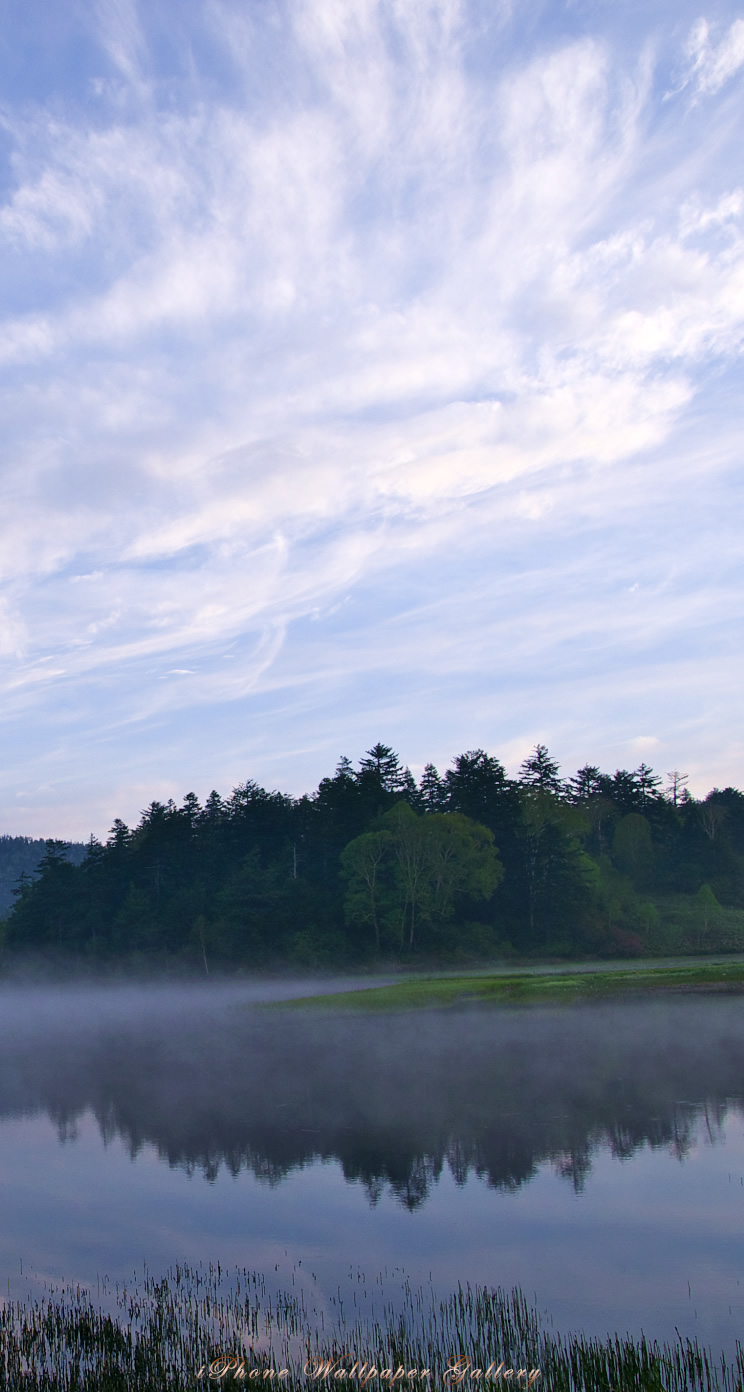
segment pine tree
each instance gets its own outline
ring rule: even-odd
[[[374,785],[382,792],[395,793],[404,791],[404,774],[401,768],[399,757],[390,747],[378,742],[369,750],[360,762],[357,777],[358,781]]]
[[[519,780],[522,785],[538,793],[559,796],[563,793],[563,781],[558,777],[559,764],[550,757],[547,746],[541,744],[537,744],[532,755],[525,759],[520,767],[519,774]]]
[[[427,762],[419,786],[419,799],[422,810],[428,813],[435,813],[444,811],[447,806],[448,800],[447,789],[436,768],[433,764]]]

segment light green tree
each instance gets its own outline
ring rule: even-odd
[[[391,833],[385,829],[362,834],[347,845],[341,855],[341,872],[349,883],[345,904],[346,922],[368,923],[373,927],[376,951],[380,951],[380,924],[385,905],[385,893],[384,876],[386,857],[392,842]]]
[[[377,831],[365,833],[350,843],[342,853],[341,868],[349,884],[345,905],[347,922],[369,923],[373,928],[378,951],[383,926],[393,931],[400,948],[415,949],[422,927],[452,918],[459,895],[488,900],[504,876],[491,831],[459,813],[416,814],[406,802],[398,803],[385,814]]]
[[[702,914],[703,926],[700,935],[701,945],[706,940],[711,921],[715,919],[720,909],[720,904],[714,892],[709,884],[705,883],[699,888],[695,896],[696,903]]]

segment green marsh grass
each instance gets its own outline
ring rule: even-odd
[[[498,974],[407,979],[394,984],[324,995],[309,996],[270,1004],[269,1009],[289,1009],[387,1011],[460,1006],[472,1003],[553,1003],[562,1001],[599,999],[620,994],[717,990],[744,991],[744,962],[735,961],[728,963],[702,964],[693,962],[684,966],[652,966],[634,965],[626,969],[598,970],[575,972],[567,970]]]
[[[249,1271],[175,1267],[161,1281],[146,1274],[131,1286],[108,1290],[109,1308],[93,1303],[86,1291],[71,1288],[21,1300],[6,1299],[0,1309],[0,1388],[15,1392],[172,1392],[208,1386],[251,1386],[380,1388],[392,1385],[385,1369],[430,1370],[427,1378],[392,1384],[432,1388],[515,1387],[518,1369],[541,1371],[533,1385],[554,1392],[739,1392],[744,1383],[744,1353],[739,1346],[733,1367],[687,1339],[663,1346],[642,1339],[562,1337],[545,1326],[520,1293],[465,1287],[444,1301],[406,1284],[402,1306],[386,1305],[379,1317],[347,1319],[339,1296],[334,1318],[308,1316],[303,1297],[269,1295],[263,1276]],[[513,1380],[470,1378],[469,1368],[458,1382],[447,1371],[463,1355],[484,1372],[500,1363],[515,1370]],[[334,1377],[336,1369],[351,1370],[355,1362],[374,1366],[379,1376]],[[335,1371],[313,1379],[305,1369],[329,1360]],[[243,1379],[224,1368],[243,1359]]]

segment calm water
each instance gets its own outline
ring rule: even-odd
[[[676,1328],[729,1352],[744,1335],[744,999],[690,997],[602,1006],[456,1012],[357,1019],[265,1010],[247,986],[181,988],[0,991],[0,1291],[16,1296],[65,1279],[97,1291],[100,1276],[126,1282],[146,1267],[159,1274],[177,1261],[261,1269],[271,1287],[305,1294],[308,1309],[329,1322],[343,1300],[346,1314],[395,1301],[405,1279],[446,1294],[460,1282],[517,1285],[563,1330],[639,1332],[672,1339]]]

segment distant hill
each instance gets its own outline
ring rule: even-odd
[[[13,892],[19,878],[24,873],[33,876],[45,851],[45,840],[21,836],[1,835],[0,840],[0,917],[4,917],[14,905],[15,899]],[[72,864],[80,864],[85,856],[86,848],[85,843],[68,843],[67,855]]]

